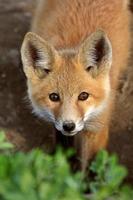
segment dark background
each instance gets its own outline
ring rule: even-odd
[[[28,103],[23,99],[26,95],[26,80],[22,70],[20,59],[20,48],[23,38],[25,34],[29,29],[32,16],[34,12],[35,4],[35,0],[0,0],[0,128],[6,128],[7,137],[21,150],[27,150],[33,148],[31,147],[40,146],[44,148],[48,148],[53,145],[53,133],[45,134],[46,127],[44,123],[32,115]],[[117,152],[119,156],[121,162],[128,167],[129,171],[129,176],[128,181],[133,184],[133,50],[131,50],[131,54],[127,70],[123,76],[120,80],[120,84],[116,100],[116,105],[114,113],[112,117],[112,124],[110,130],[110,135],[109,150],[112,152]],[[133,27],[133,15],[131,15],[131,30]],[[133,11],[133,4],[132,2],[129,9]]]

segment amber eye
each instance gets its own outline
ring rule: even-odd
[[[83,101],[87,100],[89,96],[90,95],[86,92],[82,92],[78,97],[78,100]]]
[[[56,102],[60,101],[60,98],[58,94],[56,93],[52,93],[49,95],[49,99],[54,102]]]

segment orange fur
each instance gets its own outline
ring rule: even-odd
[[[39,7],[32,26],[32,30],[43,38],[48,41],[52,44],[57,48],[68,48],[76,46],[82,42],[87,36],[94,32],[99,28],[104,30],[108,36],[110,40],[113,47],[113,65],[111,75],[112,79],[112,84],[115,86],[118,79],[119,73],[126,65],[128,55],[129,51],[129,12],[127,8],[127,1],[123,0],[109,0],[111,1],[105,0],[72,0],[74,1],[66,0],[52,0],[46,1],[42,0],[42,2]]]
[[[27,65],[25,57],[29,58],[29,55],[26,50],[28,41],[34,41],[35,46],[38,45],[42,52],[49,51],[47,60],[51,56],[55,58],[52,60],[53,72],[47,77],[45,73],[46,78],[41,79],[36,75],[43,72],[24,67],[25,72],[28,78],[28,83],[35,103],[39,104],[42,108],[44,105],[49,109],[51,109],[54,114],[55,118],[61,115],[62,110],[64,113],[70,107],[70,112],[80,118],[84,115],[87,109],[93,105],[98,106],[100,101],[104,100],[109,88],[105,89],[106,85],[105,80],[108,76],[106,71],[96,78],[93,78],[91,74],[87,74],[84,69],[84,65],[81,61],[79,57],[83,58],[87,47],[82,45],[90,35],[100,29],[101,29],[105,32],[109,39],[112,47],[112,62],[109,79],[111,89],[107,105],[108,105],[104,112],[93,121],[104,125],[95,132],[87,131],[75,137],[75,147],[80,155],[82,161],[82,169],[85,169],[88,160],[100,149],[106,146],[108,138],[108,129],[112,107],[114,100],[115,92],[118,82],[119,76],[126,66],[128,58],[130,46],[130,32],[129,30],[130,14],[128,10],[128,2],[125,0],[79,0],[41,0],[36,13],[35,17],[33,21],[31,30],[41,37],[31,34],[27,35],[24,41],[22,49],[22,58],[24,65]],[[49,92],[53,92],[57,87],[63,101],[56,103],[50,102],[47,97]],[[91,94],[89,101],[84,102],[76,102],[76,95],[83,91],[87,91]],[[84,49],[83,53],[79,53],[78,48]]]

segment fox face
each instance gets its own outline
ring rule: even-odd
[[[33,108],[33,112],[42,118],[55,124],[56,129],[60,131],[65,135],[72,136],[84,130],[97,131],[101,125],[98,119],[107,107],[110,94],[110,85],[109,74],[112,62],[112,48],[109,40],[103,31],[99,30],[90,36],[80,45],[72,49],[59,49],[57,50],[52,46],[34,33],[28,33],[25,37],[22,47],[21,52],[24,71],[27,77],[28,92]]]

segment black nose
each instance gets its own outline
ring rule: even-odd
[[[70,132],[74,130],[75,128],[75,123],[74,123],[70,121],[71,122],[67,121],[63,123],[63,127],[64,131]]]

